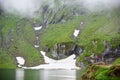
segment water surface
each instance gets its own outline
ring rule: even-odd
[[[56,70],[48,70],[42,69],[44,70],[40,69],[42,70],[37,70],[23,69],[0,69],[0,80],[80,80],[81,75],[82,71],[83,70],[58,70],[60,69]]]

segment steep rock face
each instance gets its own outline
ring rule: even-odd
[[[75,58],[82,53],[83,53],[84,49],[75,44],[71,42],[67,42],[69,43],[61,43],[55,44],[53,48],[51,49],[46,46],[45,49],[45,51],[52,55],[52,57],[56,59],[60,59],[64,58],[73,54],[77,55],[76,56]]]
[[[107,48],[102,52],[104,53],[96,54],[91,53],[90,55],[84,57],[84,61],[77,62],[77,65],[82,67],[83,68],[84,68],[89,64],[100,62],[102,61],[106,64],[110,64],[116,60],[116,59],[120,58],[120,46],[116,47],[114,50],[111,46],[111,48]],[[80,56],[84,54],[85,53],[81,54],[80,55]]]
[[[120,57],[120,46],[116,47],[118,48],[112,49],[106,49],[102,55],[102,58],[104,62],[109,64],[110,63],[116,59]]]
[[[51,6],[52,5],[48,2],[43,2],[43,3],[40,8],[36,13],[37,16],[35,17],[36,19],[35,18],[36,22],[38,22],[41,26],[42,24],[43,28],[49,27],[48,26],[49,24],[53,24],[64,23],[68,21],[68,20],[72,20],[75,16],[84,15],[88,12],[84,12],[85,10],[87,9],[80,7],[82,6],[78,4],[74,5],[76,4],[71,4],[67,3],[69,4],[64,3],[60,3],[63,1],[57,0],[56,0],[52,3],[55,5]],[[83,12],[85,13],[83,15],[82,12]]]

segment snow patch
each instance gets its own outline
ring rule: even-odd
[[[77,37],[80,31],[80,30],[75,29],[73,34],[75,38],[76,37]]]
[[[44,55],[47,54],[43,51],[40,51],[43,57],[44,57],[45,63],[53,63],[57,61],[57,60],[52,59]]]
[[[55,60],[50,58],[46,56],[45,57],[45,52],[44,51],[40,51],[44,58],[45,62],[46,63],[48,64],[44,64],[33,67],[24,67],[22,68],[29,69],[79,69],[75,64],[76,60],[75,59],[74,60],[75,56],[74,54],[69,57],[65,59],[59,60]]]
[[[38,45],[34,45],[35,48],[38,48],[40,46]]]
[[[25,61],[23,57],[16,57],[17,63],[18,63],[18,67],[22,67],[20,66],[24,65]]]
[[[34,30],[41,30],[42,28],[42,26],[38,26],[40,27],[34,27]]]
[[[83,22],[80,23],[83,24]]]

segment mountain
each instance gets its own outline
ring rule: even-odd
[[[65,58],[72,54],[75,54],[77,60],[76,64],[80,67],[83,62],[84,66],[85,66],[94,61],[95,63],[95,56],[98,55],[100,60],[102,60],[107,63],[110,63],[116,59],[120,57],[119,51],[120,51],[120,20],[120,16],[119,7],[115,7],[110,9],[102,9],[97,11],[92,11],[85,7],[81,0],[81,4],[68,3],[67,0],[63,0],[63,2],[59,0],[55,0],[54,5],[50,6],[52,5],[48,2],[46,0],[34,14],[36,16],[28,17],[4,12],[1,8],[0,17],[0,68],[15,68],[17,64],[16,56],[17,57],[23,57],[25,60],[25,64],[22,66],[33,66],[44,63],[44,61],[42,55],[40,54],[40,50],[43,50],[47,52],[47,56],[51,57],[55,59],[60,59]],[[109,52],[112,57],[106,57],[106,56],[110,55],[108,54]],[[93,59],[91,59],[92,54],[93,55],[94,55]],[[110,61],[107,61],[111,59],[109,58],[114,58]],[[115,53],[116,55],[113,54]]]

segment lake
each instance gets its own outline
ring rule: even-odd
[[[82,74],[83,70],[64,70],[54,69],[52,70],[53,69],[48,70],[50,69],[41,69],[37,70],[33,69],[35,70],[31,69],[0,69],[0,80],[80,80],[81,76],[81,72]]]

